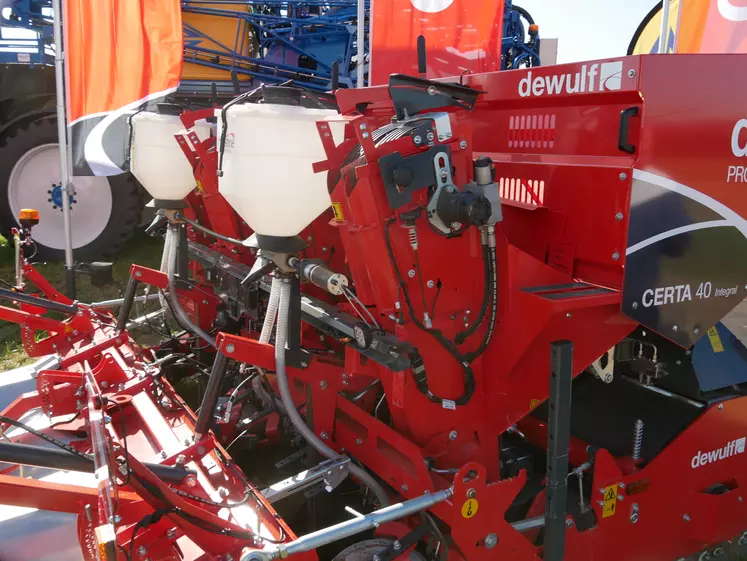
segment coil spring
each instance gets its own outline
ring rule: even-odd
[[[409,242],[413,250],[416,251],[418,250],[418,237],[416,228],[412,225],[408,230],[408,234]]]
[[[634,460],[640,459],[641,452],[643,439],[644,424],[642,420],[638,419],[635,423],[634,430],[632,458]]]

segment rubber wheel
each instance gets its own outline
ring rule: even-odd
[[[0,140],[0,220],[3,235],[7,236],[11,228],[17,224],[16,217],[20,208],[33,208],[39,211],[40,223],[32,229],[32,237],[36,243],[39,257],[57,261],[64,258],[65,240],[63,223],[57,127],[55,120],[44,119],[16,129]],[[73,245],[76,261],[89,261],[116,254],[131,237],[139,224],[144,203],[143,191],[130,174],[110,177],[73,177],[75,194],[72,198],[71,211]]]
[[[381,552],[392,544],[394,540],[386,539],[370,539],[352,545],[344,549],[334,557],[333,561],[372,561],[375,554]],[[416,551],[411,551],[408,557],[408,561],[425,561],[424,557]]]

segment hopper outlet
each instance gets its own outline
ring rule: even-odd
[[[163,114],[147,111],[142,111],[133,115],[131,122],[132,132],[130,169],[135,177],[155,200],[161,202],[160,206],[172,206],[181,202],[197,186],[192,167],[174,136],[187,133],[178,115]],[[204,140],[210,136],[210,125],[204,121],[199,121],[194,128],[199,139]]]
[[[262,245],[270,243],[269,238],[276,238],[278,242],[295,237],[316,218],[331,206],[326,173],[314,173],[313,164],[327,159],[316,125],[319,120],[330,119],[329,126],[335,142],[339,144],[344,138],[344,123],[330,120],[338,117],[337,111],[271,104],[246,104],[229,107],[225,112],[225,140],[218,143],[222,154],[222,174],[219,178],[219,191],[227,201],[256,233]],[[218,138],[223,139],[223,117],[220,110],[215,110],[219,125]]]

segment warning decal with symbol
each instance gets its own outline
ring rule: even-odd
[[[616,514],[617,491],[617,485],[612,485],[604,488],[604,503],[602,509],[602,518],[607,518],[612,516]]]
[[[337,222],[342,222],[344,221],[344,217],[341,204],[338,202],[333,202],[332,204],[332,208],[334,216],[334,220]]]
[[[472,518],[477,512],[479,505],[478,501],[475,499],[469,499],[462,505],[461,513],[464,518]]]
[[[724,348],[723,344],[716,327],[715,326],[707,330],[707,334],[712,347],[714,353],[724,352]]]

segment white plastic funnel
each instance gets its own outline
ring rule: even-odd
[[[316,126],[317,121],[338,115],[337,111],[269,104],[247,104],[230,107],[226,113],[227,131],[222,165],[223,175],[219,179],[219,191],[250,227],[261,236],[290,237],[298,234],[331,205],[327,187],[327,173],[314,174],[312,164],[327,159]],[[341,142],[344,136],[344,122],[328,122],[335,143]],[[217,110],[219,146],[222,132],[221,110]]]
[[[131,172],[155,200],[178,201],[184,199],[197,185],[191,166],[174,135],[186,133],[183,124],[178,116],[144,111],[132,116]],[[210,125],[203,120],[197,122],[194,128],[200,141],[208,138],[210,133]]]

